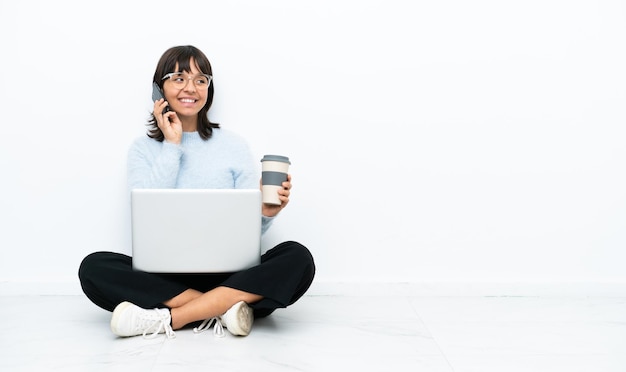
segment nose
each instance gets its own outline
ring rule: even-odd
[[[186,82],[184,88],[185,91],[195,92],[196,89],[194,81],[193,82],[194,77],[189,77]]]

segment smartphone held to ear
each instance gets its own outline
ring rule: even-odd
[[[163,92],[160,88],[157,83],[153,83],[152,98],[153,102],[164,98]],[[163,112],[163,114],[170,111],[169,105],[164,108]]]

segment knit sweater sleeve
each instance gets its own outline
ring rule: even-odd
[[[129,189],[140,188],[175,188],[180,167],[180,161],[183,153],[182,146],[165,142],[160,142],[147,138],[138,138],[131,146],[128,152],[127,167],[128,174],[127,175]]]

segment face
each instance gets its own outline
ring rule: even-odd
[[[207,101],[208,90],[204,87],[200,87],[195,84],[197,78],[203,74],[197,67],[193,57],[190,62],[191,72],[182,71],[182,75],[177,79],[184,82],[184,86],[178,88],[172,79],[168,79],[164,82],[163,89],[165,98],[168,102],[171,110],[176,112],[179,117],[197,117],[198,112],[203,108]],[[177,64],[174,72],[179,72],[179,66]]]

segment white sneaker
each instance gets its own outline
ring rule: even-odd
[[[110,325],[113,333],[119,336],[124,337],[143,335],[144,338],[154,338],[160,333],[166,333],[168,338],[174,338],[175,334],[170,325],[171,319],[171,315],[169,309],[144,309],[129,302],[122,302],[114,309]]]
[[[232,334],[238,336],[247,336],[250,332],[254,318],[253,315],[253,310],[243,301],[241,301],[231,307],[227,312],[220,316],[220,320],[223,326]]]
[[[218,316],[204,320],[198,327],[193,328],[193,333],[201,333],[207,330],[214,324],[214,335],[217,337],[224,337],[225,335],[222,324]]]

